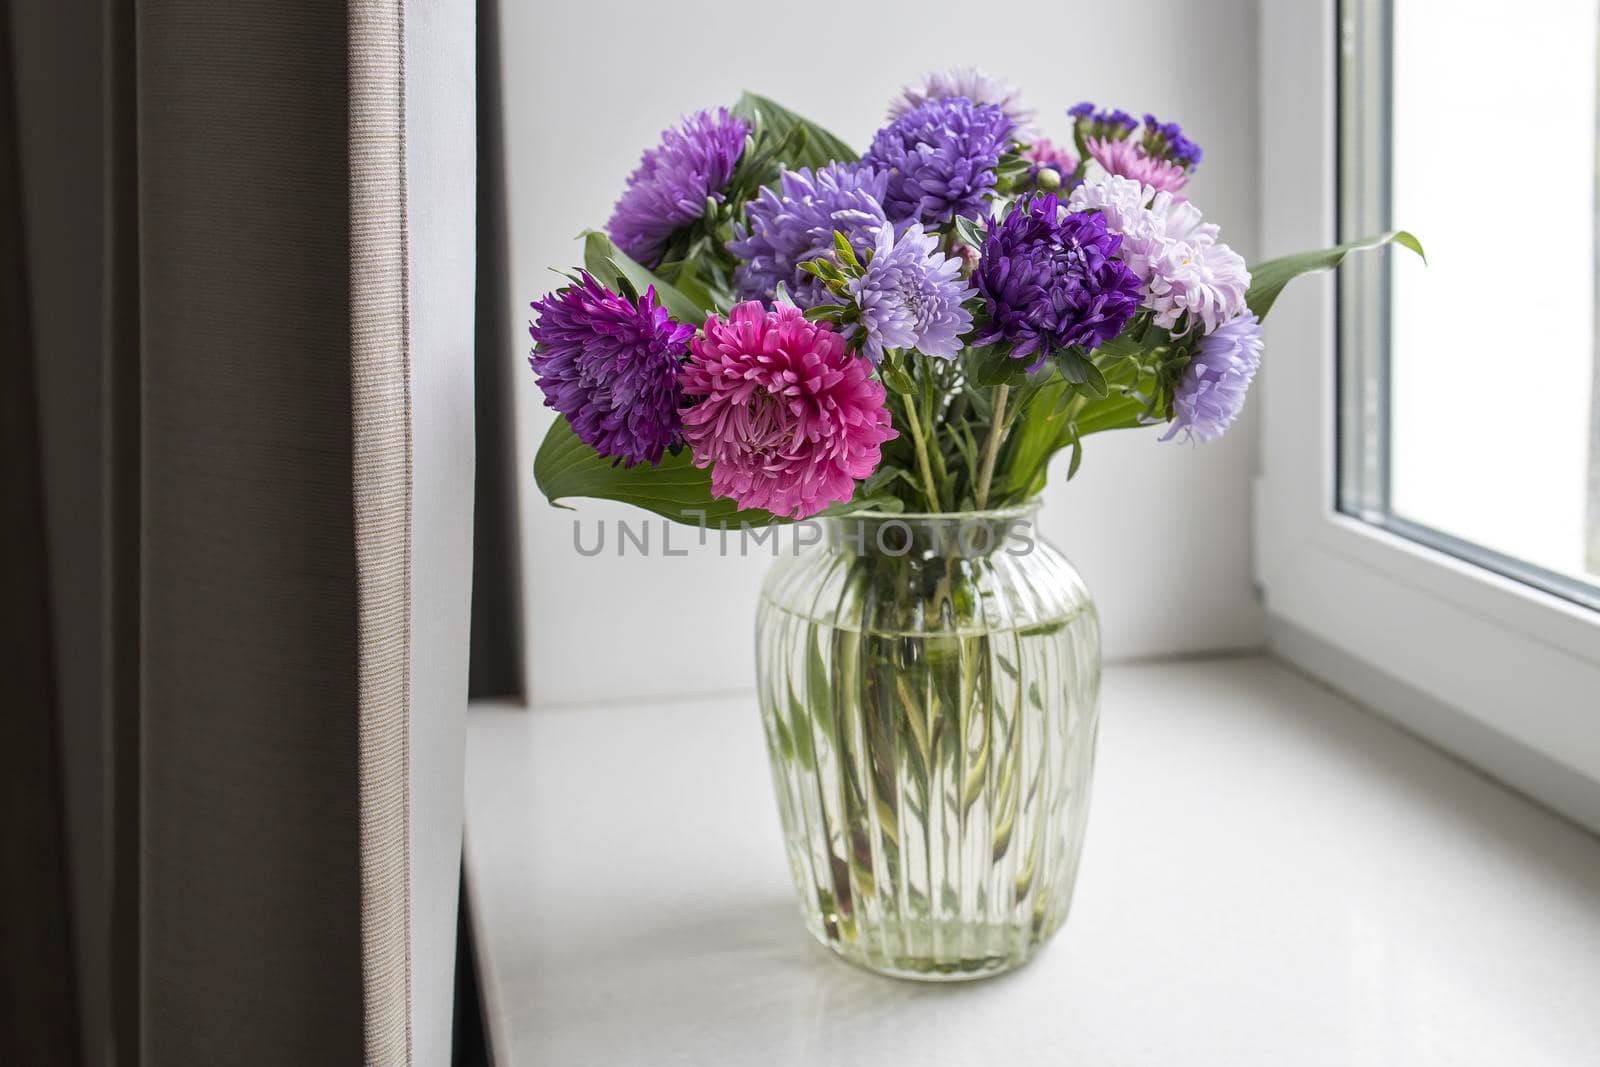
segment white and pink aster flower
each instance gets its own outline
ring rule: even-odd
[[[1244,259],[1218,239],[1219,227],[1206,222],[1192,203],[1134,180],[1114,175],[1081,184],[1070,196],[1069,210],[1099,210],[1105,218],[1109,229],[1123,237],[1121,256],[1139,278],[1144,295],[1142,306],[1152,311],[1154,324],[1172,331],[1188,315],[1186,330],[1199,325],[1203,334],[1243,312],[1250,276]]]

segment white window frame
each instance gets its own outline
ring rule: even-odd
[[[1332,275],[1320,274],[1292,283],[1266,323],[1267,354],[1257,399],[1262,409],[1261,455],[1255,513],[1255,568],[1269,615],[1269,643],[1277,653],[1556,809],[1600,831],[1600,614],[1336,511],[1337,430],[1336,291]],[[1260,5],[1261,252],[1271,256],[1334,243],[1337,196],[1337,6],[1334,0]]]

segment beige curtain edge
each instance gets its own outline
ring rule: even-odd
[[[354,508],[357,576],[359,841],[360,905],[364,1059],[367,1064],[410,1064],[412,1057],[411,1012],[409,801],[411,478],[412,461],[406,216],[404,22],[403,0],[351,0],[349,11],[350,290]]]

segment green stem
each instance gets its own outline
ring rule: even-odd
[[[939,498],[935,485],[928,456],[927,444],[916,403],[909,393],[901,393],[905,406],[907,419],[918,461],[919,468],[924,484],[924,491],[929,502],[931,512],[940,512]]]
[[[1009,385],[1001,384],[995,391],[993,414],[975,499],[977,508],[982,511],[986,507],[999,447],[1005,430],[1004,419],[1009,390]]]

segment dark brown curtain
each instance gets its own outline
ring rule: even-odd
[[[35,357],[30,326],[11,9],[0,6],[0,261],[0,449],[0,615],[0,735],[0,932],[0,1063],[47,1066],[78,1063],[72,934],[70,925],[57,685],[53,651]]]

